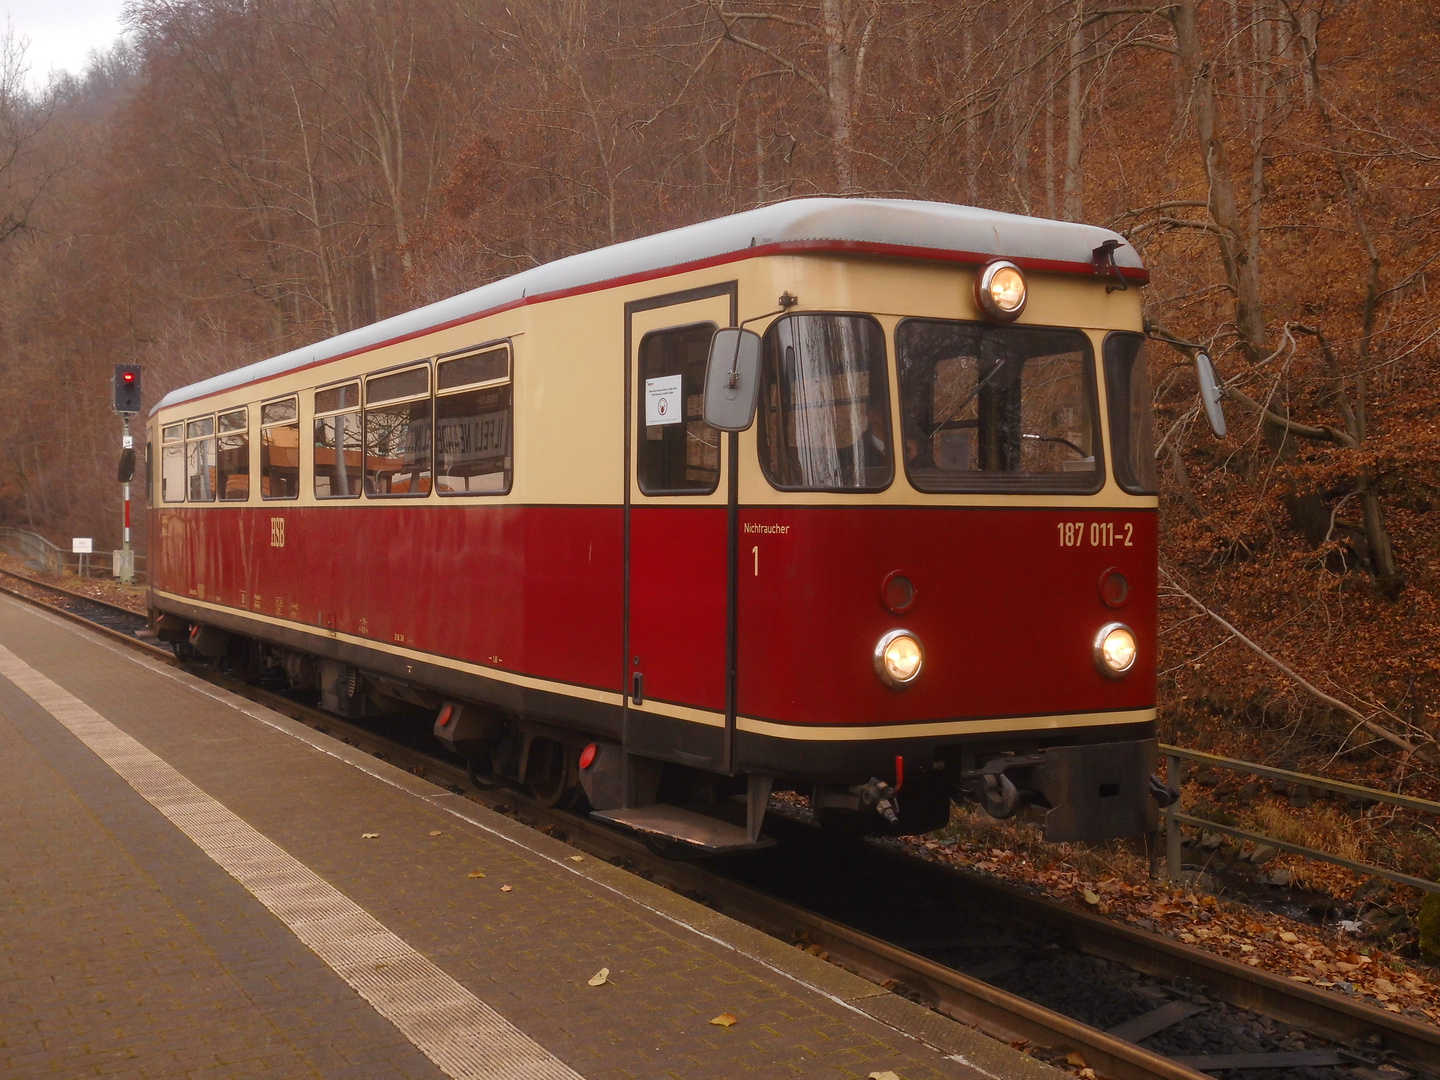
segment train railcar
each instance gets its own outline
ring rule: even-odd
[[[1154,830],[1157,496],[1139,291],[1148,278],[1137,254],[1110,230],[929,202],[819,198],[790,201],[560,260],[168,394],[149,417],[152,606],[159,633],[186,649],[313,692],[342,716],[425,709],[445,747],[552,800],[585,795],[593,813],[636,830],[717,851],[755,845],[771,790],[798,790],[833,827],[918,832],[944,824],[952,796],[967,792],[998,817],[1032,806],[1052,839],[1099,839]]]

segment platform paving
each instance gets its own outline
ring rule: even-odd
[[[940,1077],[1039,1080],[1059,1073],[863,980],[596,859],[573,860],[572,848],[150,658],[13,600],[0,604],[0,880],[0,1077],[396,1077],[573,1075],[589,1078],[860,1078],[889,1070],[905,1080]],[[363,938],[413,957],[396,987],[418,989],[396,1007],[370,985],[392,976],[355,961],[351,941]],[[486,1049],[476,1058],[445,1056],[459,1029]],[[234,855],[245,836],[266,856]],[[729,1029],[708,1023],[724,1011],[739,1018]],[[603,966],[611,978],[598,988],[586,981]]]

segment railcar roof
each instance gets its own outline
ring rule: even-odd
[[[1143,265],[1137,253],[1119,235],[1107,229],[936,202],[822,197],[792,200],[563,258],[411,311],[169,392],[151,411],[203,397],[522,304],[595,287],[760,254],[810,250],[886,254],[976,263],[1003,256],[1030,268],[1093,273],[1092,251],[1110,239],[1121,241],[1114,260],[1133,279],[1144,281]]]

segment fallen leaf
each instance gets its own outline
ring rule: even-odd
[[[439,830],[430,831],[429,836],[434,837],[438,837],[442,835],[442,832]]]
[[[508,885],[502,885],[500,891],[507,893],[513,891],[512,886]]]
[[[486,878],[485,872],[478,871],[471,871],[467,876],[472,879]]]
[[[1083,1068],[1088,1065],[1082,1053],[1078,1051],[1072,1051],[1067,1054],[1065,1059],[1067,1063],[1077,1068]]]
[[[584,856],[580,855],[576,855],[569,857],[570,861],[578,863],[584,860]]]
[[[374,839],[379,838],[380,834],[378,833],[367,833],[362,833],[362,839]]]
[[[1098,894],[1089,889],[1085,889],[1082,894],[1086,903],[1092,905],[1098,905],[1100,898]]]
[[[886,1070],[888,1071],[878,1071],[868,1074],[867,1080],[901,1080],[895,1072]]]
[[[608,981],[609,971],[608,967],[603,967],[587,981],[591,987],[597,987],[603,985]]]
[[[732,1014],[726,1012],[710,1020],[709,1024],[728,1028],[734,1025],[738,1022],[737,1018]]]
[[[1292,944],[1298,942],[1299,938],[1297,934],[1289,931],[1283,931],[1278,935],[1280,940],[1288,944]]]

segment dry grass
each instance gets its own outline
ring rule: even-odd
[[[1316,807],[1303,814],[1298,814],[1292,809],[1279,805],[1263,803],[1255,807],[1255,816],[1262,832],[1282,841],[1303,846],[1359,862],[1365,861],[1365,853],[1355,821],[1329,807]]]
[[[1143,854],[1127,841],[1114,841],[1103,844],[1065,844],[1044,842],[1042,826],[1021,816],[1005,821],[993,819],[976,804],[953,806],[949,826],[930,836],[1022,855],[1038,868],[1067,868],[1096,879],[1110,877],[1133,885],[1148,880],[1148,864]]]

